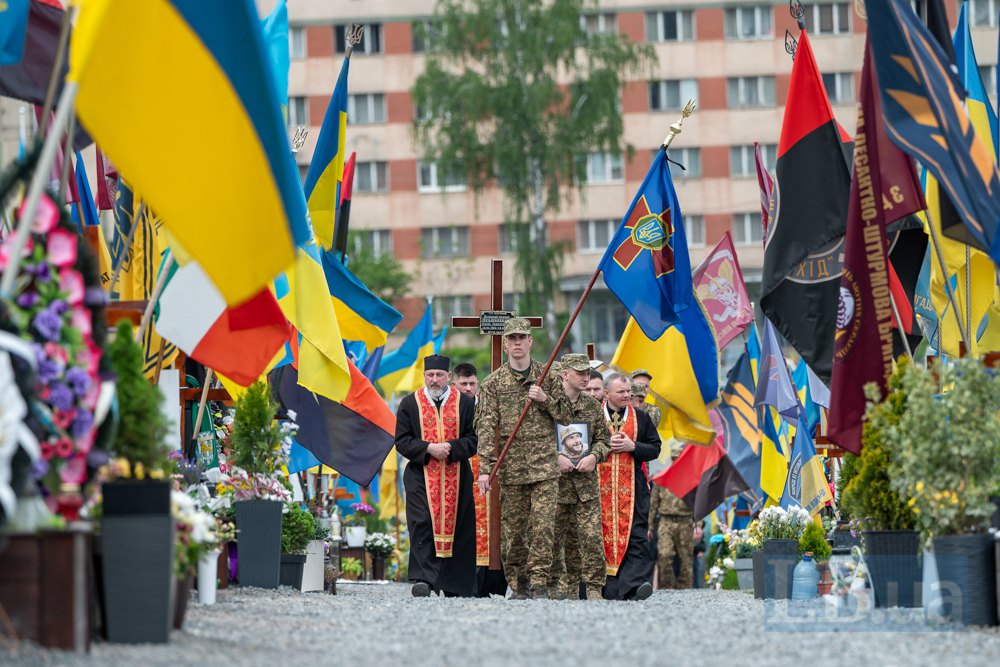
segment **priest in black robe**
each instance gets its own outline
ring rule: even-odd
[[[432,354],[424,359],[424,387],[402,399],[398,407],[395,445],[398,452],[408,460],[403,475],[406,511],[410,543],[408,579],[413,583],[412,594],[418,598],[442,592],[447,596],[472,596],[476,585],[476,534],[474,496],[475,484],[468,459],[477,453],[477,436],[474,427],[475,400],[451,386],[450,359]]]
[[[633,511],[627,546],[623,557],[614,574],[609,570],[604,591],[604,599],[623,600],[640,600],[648,598],[652,592],[652,578],[655,562],[648,536],[648,516],[650,504],[649,484],[644,464],[659,457],[661,446],[661,439],[649,416],[643,411],[637,411],[631,405],[631,381],[622,374],[614,373],[605,378],[606,401],[605,408],[611,434],[612,458],[615,452],[624,452],[631,456],[634,474]],[[602,511],[606,511],[607,503],[614,501],[602,482]],[[610,465],[610,460],[601,466]]]

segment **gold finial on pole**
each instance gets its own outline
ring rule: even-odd
[[[347,43],[346,57],[350,58],[354,48],[358,44],[362,41],[364,34],[364,25],[361,24],[349,23],[345,31],[345,35]]]
[[[682,116],[675,122],[670,125],[669,133],[661,145],[661,150],[667,150],[675,137],[681,133],[683,121],[692,114],[696,108],[696,104],[694,99],[690,99],[682,110]]]

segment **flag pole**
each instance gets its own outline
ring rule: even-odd
[[[202,421],[206,406],[208,393],[213,377],[214,372],[212,368],[207,368],[206,376],[202,390],[196,420],[193,426],[193,434],[192,439],[197,441],[200,433]]]
[[[49,78],[46,94],[43,104],[39,132],[41,138],[45,139],[47,135],[48,118],[51,112],[61,74],[63,62],[64,62],[74,15],[77,7],[77,3],[69,3],[65,10],[61,21],[59,38],[52,71]],[[60,128],[53,126],[52,130],[54,134],[58,136]],[[66,100],[60,99],[60,107]],[[62,95],[65,97],[65,87]],[[72,135],[69,140],[72,142]]]
[[[590,294],[601,272],[600,264],[595,270],[570,316],[547,361],[536,383],[539,387],[546,377],[571,328]],[[501,465],[532,403],[530,398],[525,404],[519,417],[498,456],[488,478],[488,486],[487,491],[492,487]],[[684,120],[691,115],[696,107],[694,100],[689,100],[682,112],[682,117],[670,125],[669,133],[660,146],[660,150],[667,151],[675,136],[681,133],[682,124]]]
[[[4,270],[0,284],[0,295],[11,295],[18,273],[21,257],[28,240],[51,167],[54,161],[59,143],[58,136],[72,114],[78,87],[75,82],[67,82],[60,97],[59,108],[53,122],[52,133],[44,139],[41,153],[29,186],[22,216],[18,223],[11,242],[10,261]]]
[[[928,227],[934,251],[938,261],[943,279],[944,288],[951,306],[954,316],[967,351],[971,354],[971,349],[967,332],[965,328],[961,314],[958,311],[957,300],[952,289],[948,275],[948,271],[943,258],[943,253],[937,231],[936,226],[931,218],[931,214],[928,210]],[[939,336],[940,332],[941,322],[939,322]],[[941,353],[940,348],[937,352]],[[968,293],[966,297],[968,301]]]
[[[109,284],[108,291],[108,298],[113,293],[119,278],[125,259],[131,251],[132,246],[137,227],[141,222],[146,210],[146,204],[144,200],[140,200],[140,206],[138,212],[133,218],[132,223],[121,248],[120,256],[115,259],[115,264]]]
[[[907,332],[904,326],[894,297],[890,290],[890,300],[897,327],[906,352],[910,359],[913,360],[913,355],[907,336]]]

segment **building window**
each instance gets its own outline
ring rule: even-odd
[[[440,329],[446,326],[451,326],[453,316],[468,316],[473,314],[472,305],[472,299],[471,295],[450,296],[435,296],[433,302],[433,318],[434,328]]]
[[[447,192],[462,191],[466,189],[466,183],[464,177],[457,173],[447,174],[442,177],[439,173],[438,165],[434,162],[422,161],[418,161],[417,165],[418,171],[418,190],[422,192],[438,192],[443,191]]]
[[[979,65],[979,73],[985,88],[987,95],[995,98],[997,94],[997,65]]]
[[[616,17],[615,13],[600,13],[596,14],[584,14],[580,16],[580,27],[587,35],[609,34],[613,34],[617,32]]]
[[[1000,0],[970,0],[971,10],[970,14],[973,27],[997,27],[997,17],[1000,10]]]
[[[305,27],[299,26],[291,26],[289,29],[289,50],[291,59],[303,59],[307,57],[306,32]]]
[[[512,311],[516,313],[520,310],[520,306],[523,299],[523,294],[514,292],[505,292],[502,296],[502,302],[503,310]]]
[[[512,254],[516,252],[517,248],[518,231],[513,224],[503,223],[498,228],[498,232],[499,236],[498,241],[499,252],[502,254]]]
[[[587,155],[586,162],[586,180],[590,183],[603,183],[614,182],[623,180],[623,168],[621,155],[616,155],[608,153],[592,153]]]
[[[698,89],[696,79],[681,79],[679,80],[667,80],[653,81],[649,83],[649,91],[650,109],[654,111],[671,111],[683,109],[688,100],[697,99]]]
[[[736,77],[727,79],[727,100],[729,108],[752,107],[760,107],[775,106],[775,80],[773,76],[752,76],[750,77]]]
[[[308,101],[306,97],[302,96],[289,97],[288,104],[288,114],[287,123],[288,127],[308,126]]]
[[[668,162],[672,178],[675,180],[689,178],[700,178],[702,174],[700,155],[700,148],[673,148],[668,152],[668,156],[672,162]],[[673,162],[679,163],[684,167],[683,169]]]
[[[355,125],[386,123],[386,106],[385,95],[380,93],[373,94],[348,94],[348,123]]]
[[[703,247],[705,244],[705,228],[703,215],[684,215],[684,226],[688,247]]]
[[[808,31],[812,35],[832,35],[849,33],[851,29],[850,19],[851,9],[850,3],[839,2],[837,3],[824,3],[805,6],[806,13],[805,17]]]
[[[434,50],[442,37],[442,28],[431,19],[423,19],[414,22],[412,25],[412,49],[413,53],[423,53]]]
[[[381,230],[352,230],[351,235],[353,242],[354,252],[360,252],[365,251],[370,252],[375,256],[392,253],[391,230],[387,229]]]
[[[605,293],[599,294],[595,293],[587,302],[586,312],[588,317],[588,326],[584,327],[590,330],[584,332],[583,339],[594,342],[599,348],[614,349],[622,334],[628,321],[629,313],[612,295]]]
[[[730,146],[730,176],[734,178],[747,178],[756,176],[756,165],[754,144]],[[773,172],[776,162],[777,144],[762,144],[761,149],[764,165],[769,172]]]
[[[368,161],[356,163],[354,186],[356,191],[360,193],[371,193],[386,192],[389,190],[388,183],[388,165],[386,161]]]
[[[367,55],[383,53],[382,34],[382,25],[378,23],[364,25],[362,41],[354,48],[353,54],[363,54]],[[347,48],[346,29],[345,25],[334,25],[336,53],[345,55]]]
[[[732,220],[732,233],[735,245],[754,245],[763,243],[763,228],[760,216],[760,212],[738,213],[734,214]]]
[[[694,19],[693,10],[649,12],[645,16],[646,36],[647,41],[654,42],[689,41],[694,39]]]
[[[850,72],[839,72],[837,73],[826,73],[822,74],[822,80],[827,92],[829,100],[832,104],[842,104],[854,102],[854,75]]]
[[[421,230],[422,258],[427,259],[453,257],[464,257],[469,255],[469,228],[465,226],[452,226],[448,227],[425,228]]]
[[[603,253],[608,247],[620,221],[611,219],[599,219],[597,220],[579,220],[577,226],[577,251],[581,253]]]
[[[772,17],[773,7],[768,6],[755,6],[726,8],[724,18],[724,32],[726,38],[735,39],[763,39],[772,37],[773,33],[772,26]]]

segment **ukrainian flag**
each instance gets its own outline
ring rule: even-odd
[[[321,246],[328,251],[332,245],[336,212],[339,202],[340,186],[344,170],[347,115],[347,84],[350,59],[345,58],[326,113],[304,184],[304,189],[315,232]]]
[[[379,369],[378,381],[386,395],[411,393],[423,385],[423,358],[436,353],[440,350],[446,330],[437,337],[434,336],[432,327],[433,317],[432,305],[430,301],[423,316],[398,349],[384,356]]]
[[[332,303],[340,326],[341,335],[345,341],[362,341],[369,352],[386,344],[388,334],[395,328],[402,319],[401,313],[374,294],[345,266],[336,257],[334,253],[327,251],[322,254],[323,268]]]
[[[77,84],[76,111],[84,126],[166,222],[171,232],[205,271],[230,305],[238,305],[256,294],[295,260],[295,246],[309,241],[305,205],[279,105],[274,74],[268,60],[254,1],[205,2],[201,0],[87,0],[82,5],[72,37],[69,80]],[[217,176],[205,184],[191,178],[190,160],[212,150]]]
[[[781,439],[777,423],[783,423],[774,407],[767,405],[762,405],[758,410],[758,425],[761,436],[761,459],[760,488],[768,496],[776,501],[780,500],[784,492],[787,477],[788,463],[782,451]]]

